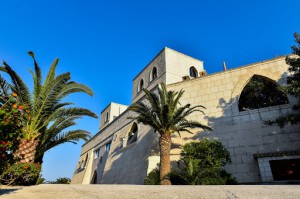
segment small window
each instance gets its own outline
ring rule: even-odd
[[[131,128],[130,132],[128,134],[127,145],[128,145],[137,141],[137,138],[138,128],[136,123],[134,123]]]
[[[150,75],[150,82],[156,79],[157,77],[157,69],[158,68],[154,67],[151,72]]]
[[[138,86],[138,92],[142,91],[142,90],[144,87],[144,83],[143,79],[141,79]]]
[[[191,67],[190,68],[190,77],[198,78],[196,77],[198,77],[198,73],[195,67],[193,66]]]
[[[109,113],[107,112],[106,111],[105,120],[104,122],[108,122],[109,117]]]
[[[85,160],[83,164],[83,168],[85,168],[87,164],[88,160],[88,155],[87,153]]]
[[[99,158],[100,154],[100,149],[97,149],[95,152],[95,159]]]
[[[107,154],[110,150],[111,146],[111,142],[110,142],[106,144],[106,147],[105,150]]]
[[[258,75],[254,75],[249,82],[244,88],[242,92],[241,93],[239,101],[239,111],[244,111],[273,106],[277,105],[286,104],[288,103],[288,99],[286,95],[280,88],[275,81],[272,80],[266,77]]]

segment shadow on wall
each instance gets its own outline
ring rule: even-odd
[[[147,175],[148,163],[148,157],[152,154],[156,154],[155,142],[157,135],[152,129],[146,128],[148,132],[139,132],[143,136],[139,136],[136,142],[130,144],[122,148],[118,146],[114,146],[113,150],[110,154],[107,160],[107,164],[104,171],[101,183],[110,184],[114,183],[119,184],[144,184],[144,179]]]
[[[232,164],[227,167],[230,173],[234,173],[240,182],[260,181],[260,174],[258,164],[253,156],[254,154],[265,153],[280,151],[295,150],[299,148],[300,140],[299,130],[294,126],[288,125],[281,129],[277,126],[269,126],[264,124],[264,121],[270,120],[282,115],[286,114],[291,111],[292,104],[296,100],[289,96],[279,99],[278,95],[271,96],[277,100],[275,104],[273,102],[259,105],[255,103],[265,103],[261,100],[248,100],[248,103],[252,102],[254,107],[262,107],[260,108],[249,108],[248,104],[244,105],[240,97],[247,88],[253,79],[252,75],[241,87],[239,93],[231,97],[230,99],[220,98],[216,107],[220,112],[221,117],[209,116],[209,115],[204,118],[208,121],[208,125],[213,128],[213,131],[207,134],[201,133],[196,133],[190,138],[186,138],[186,140],[190,139],[195,140],[200,140],[204,138],[215,139],[220,140],[230,153],[232,158]],[[285,85],[287,74],[285,72],[277,82],[276,82],[266,77],[262,77],[273,84],[270,89],[275,89],[278,84]],[[267,91],[268,94],[272,95],[272,92]],[[256,96],[259,97],[267,97],[265,96]]]

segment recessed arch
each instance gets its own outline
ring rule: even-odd
[[[243,89],[241,93],[238,101],[238,105],[239,111],[251,110],[261,108],[273,106],[278,105],[286,104],[288,103],[288,99],[286,94],[280,89],[279,85],[275,81],[268,78],[264,76],[258,75],[253,75]]]
[[[191,77],[197,78],[198,77],[198,73],[197,69],[193,66],[191,66],[189,70],[190,76]]]
[[[153,67],[150,74],[150,82],[156,79],[158,75],[157,74],[157,68],[155,67]]]
[[[138,85],[138,92],[141,92],[144,87],[144,81],[145,80],[141,79]]]
[[[138,131],[138,127],[137,123],[134,122],[131,127],[127,135],[127,145],[131,144],[137,141]]]

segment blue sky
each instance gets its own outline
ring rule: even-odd
[[[70,98],[76,105],[88,108],[98,114],[112,101],[128,105],[131,101],[132,87],[132,80],[147,63],[165,46],[169,47],[204,61],[204,66],[209,74],[222,70],[222,61],[226,61],[228,69],[290,53],[290,48],[294,43],[293,32],[300,32],[300,0],[283,1],[275,0],[227,1],[217,0],[213,1],[197,0],[166,0],[162,1],[154,0],[149,1],[133,0],[66,0],[62,1],[54,0],[30,0],[24,1],[18,0],[0,1],[0,57],[13,67],[24,79],[30,87],[32,83],[30,74],[27,69],[33,67],[32,61],[26,52],[33,50],[45,75],[54,58],[59,57],[60,61],[57,72],[60,73],[70,71],[73,80],[90,86],[95,94],[93,98],[82,94],[77,94]],[[66,144],[58,147],[48,152],[44,158],[43,175],[47,180],[54,180],[59,177],[71,177],[74,171],[83,142],[76,145]],[[76,128],[80,128],[88,130],[95,134],[99,127],[99,120],[86,118],[78,121]]]

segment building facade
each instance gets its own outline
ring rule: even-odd
[[[160,83],[165,83],[168,90],[185,90],[180,104],[202,105],[206,107],[205,115],[195,112],[189,119],[196,120],[213,128],[212,132],[204,132],[200,130],[193,130],[193,134],[183,133],[181,137],[173,134],[172,141],[171,160],[175,166],[180,157],[181,146],[188,142],[206,138],[220,140],[230,153],[232,158],[232,163],[226,166],[226,170],[238,179],[238,183],[248,183],[269,182],[281,180],[294,180],[299,178],[300,154],[300,125],[288,125],[281,129],[276,126],[266,126],[264,121],[274,118],[292,111],[292,107],[296,100],[290,96],[281,93],[277,93],[271,105],[263,104],[254,108],[248,108],[250,97],[246,96],[248,87],[255,81],[275,88],[286,83],[288,65],[285,62],[285,57],[278,57],[209,75],[205,71],[201,61],[168,48],[164,48],[133,80],[132,102],[145,101],[142,87],[155,92]],[[128,118],[136,115],[132,112],[127,110],[127,106],[111,102],[101,113],[100,129],[96,135],[82,146],[81,154],[72,179],[72,183],[76,184],[143,184],[147,174],[155,168],[159,162],[158,135],[148,126],[136,123]]]

